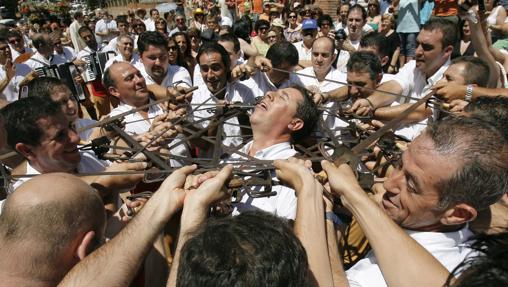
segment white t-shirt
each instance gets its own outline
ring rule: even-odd
[[[43,67],[48,67],[56,63],[53,62],[52,56],[50,56],[50,60],[46,58],[38,52],[36,52],[32,57],[25,62],[24,63],[33,70]]]
[[[172,84],[182,81],[178,86],[186,87],[188,88],[192,86],[192,81],[189,72],[184,68],[180,66],[174,65],[169,65],[168,70],[165,77],[161,82],[160,86],[165,87],[169,87],[174,85]],[[141,61],[135,66],[142,74],[146,81],[146,85],[157,84],[153,78],[147,73],[145,67]]]
[[[25,64],[14,64],[16,68],[15,74],[11,79],[9,83],[5,88],[0,94],[0,97],[10,103],[16,101],[19,96],[19,84],[24,80],[25,76],[29,74],[33,70]],[[0,65],[0,81],[7,77],[4,65]]]
[[[443,76],[444,72],[450,64],[449,60],[433,75],[427,79],[423,72],[416,68],[416,61],[412,60],[404,65],[395,76],[393,79],[395,81],[401,86],[403,95],[408,95],[414,99],[409,99],[409,103],[413,103],[417,101],[413,98],[419,99],[424,97],[430,90]],[[395,133],[405,137],[410,140],[412,140],[422,132],[427,126],[427,119],[426,119],[417,123],[410,124],[399,127]],[[395,102],[392,106],[397,104]]]
[[[214,116],[214,112],[210,110],[215,107],[209,105],[217,103],[217,102],[212,96],[212,94],[205,85],[201,85],[193,94],[191,103],[192,111],[188,113],[189,115],[189,120],[193,122],[200,128],[205,128],[209,125],[209,120],[202,120]],[[226,92],[224,100],[230,103],[239,102],[245,104],[254,104],[255,100],[254,96],[249,88],[241,83],[236,82],[231,84],[228,83],[226,87]],[[222,142],[225,146],[239,146],[242,142],[241,131],[238,120],[235,116],[225,121],[223,128],[224,133],[227,137],[224,138]],[[204,104],[203,106],[199,107],[200,104]]]
[[[105,32],[108,30],[112,31],[116,31],[117,29],[117,25],[115,20],[111,20],[105,21],[104,19],[100,19],[102,20],[97,21],[95,28],[95,33],[97,40],[98,43],[100,44],[104,42],[108,42],[113,39],[116,36],[110,32],[109,34],[105,36],[101,36],[96,33],[101,32]]]
[[[125,61],[122,55],[121,54],[117,54],[116,56],[110,59],[105,63],[104,70],[105,70],[115,62],[123,62]],[[128,62],[131,64],[136,67],[137,67],[138,63],[140,63],[140,59],[139,54],[135,53],[133,53],[131,60]]]
[[[252,198],[245,194],[242,198],[240,202],[234,205],[233,216],[238,215],[243,212],[258,209],[268,212],[280,217],[294,220],[296,216],[297,201],[294,190],[288,187],[281,185],[272,186],[272,191],[276,192],[276,195],[268,197],[256,198]],[[256,152],[256,153],[253,157],[260,160],[267,160],[286,159],[296,155],[297,151],[292,148],[289,142],[283,142]],[[241,159],[245,160],[245,158],[238,154],[233,154],[226,162],[230,162],[234,164],[236,160]],[[244,146],[240,151],[245,154],[248,154],[253,142],[251,141]],[[264,187],[258,186],[251,186],[251,190],[258,192],[264,190]],[[272,172],[272,180],[277,180],[275,172]]]
[[[305,60],[311,60],[312,53],[312,49],[307,49],[304,45],[303,40],[298,42],[293,43],[293,44],[296,48],[298,52],[298,56],[300,61]]]
[[[467,226],[458,231],[445,233],[435,232],[422,232],[405,230],[410,236],[429,252],[442,264],[450,271],[451,271],[470,254],[472,250],[468,246],[465,242],[473,235]],[[370,251],[365,258],[356,263],[353,267],[346,271],[346,273],[350,286],[386,287],[387,285],[377,262],[374,252]]]
[[[60,54],[56,53],[56,50],[53,54],[53,56],[52,63],[58,65],[66,63],[71,62],[76,59],[77,54],[76,53],[72,48],[65,46],[63,48],[63,54]]]

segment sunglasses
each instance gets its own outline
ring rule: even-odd
[[[295,18],[296,20],[297,16],[295,15],[289,15],[288,18]]]
[[[184,19],[176,19],[176,22],[184,22]]]
[[[266,26],[261,26],[263,27],[259,27],[260,32],[262,30],[266,30],[269,28]]]
[[[8,41],[10,44],[14,44],[22,42],[21,41],[21,39],[12,39]]]
[[[330,23],[328,22],[323,22],[322,21],[321,26],[330,26]]]
[[[178,51],[178,47],[176,46],[168,46],[168,51]]]

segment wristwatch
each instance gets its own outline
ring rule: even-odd
[[[466,92],[464,100],[468,102],[471,102],[473,94],[473,85],[467,85],[466,88]]]

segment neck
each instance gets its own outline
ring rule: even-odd
[[[313,39],[311,40],[304,40],[303,42],[305,47],[309,49],[313,48],[312,47],[313,41]]]
[[[330,68],[323,72],[321,72],[314,70],[316,77],[319,82],[323,82],[325,79],[327,74],[331,71],[331,66]]]
[[[122,55],[122,57],[124,60],[125,61],[129,61],[130,62],[133,56],[132,53],[130,56]]]
[[[470,42],[471,40],[470,36],[463,36],[462,39],[463,42]]]
[[[411,230],[425,232],[442,232],[440,233],[454,232],[459,230],[463,228],[465,224],[457,225],[445,225],[438,221],[439,222],[437,222],[433,224],[421,227],[419,227],[416,229],[407,228],[405,229]]]
[[[253,140],[252,145],[248,153],[251,156],[253,156],[259,151],[274,145],[285,142],[291,142],[291,136],[289,133],[281,134],[275,136],[268,131],[264,132],[255,132],[256,128],[257,127],[253,126]]]

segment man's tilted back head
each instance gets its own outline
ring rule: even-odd
[[[303,101],[298,103],[297,109],[295,117],[301,119],[304,124],[303,128],[293,132],[292,135],[293,140],[298,141],[303,139],[311,134],[311,132],[315,130],[319,117],[319,112],[316,105],[307,90],[297,85],[290,86],[296,89],[303,95]]]
[[[455,65],[461,65],[461,75],[464,79],[464,84],[473,84],[477,85],[481,87],[487,87],[490,75],[490,71],[488,65],[485,61],[480,58],[472,56],[465,56],[453,59],[450,66]]]
[[[193,237],[186,242],[182,250],[178,271],[177,286],[257,286],[261,284],[265,286],[308,286],[308,265],[305,250],[286,222],[279,218],[264,212],[246,212],[238,216],[208,221],[196,231]]]

